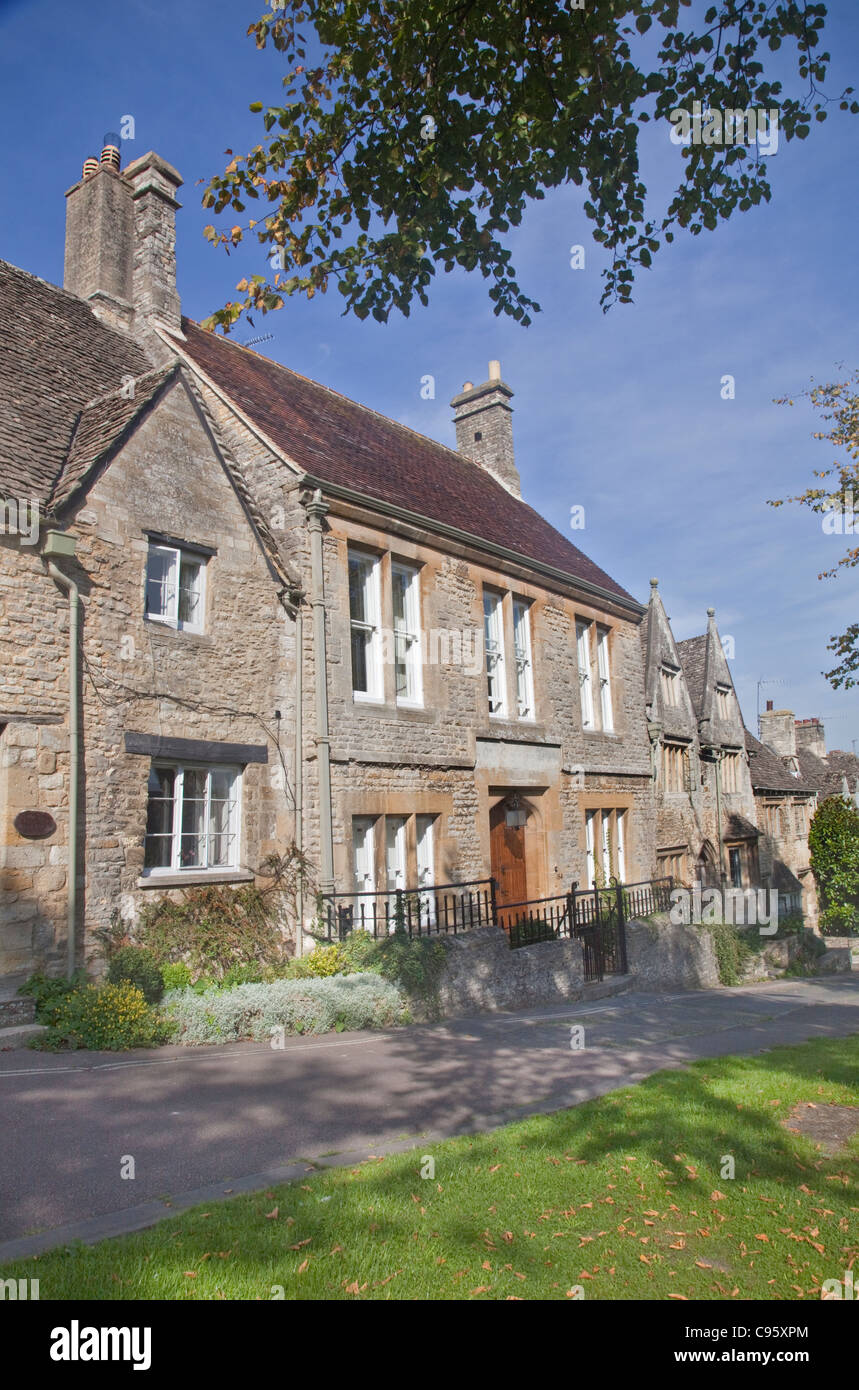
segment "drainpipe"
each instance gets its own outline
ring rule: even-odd
[[[330,508],[323,499],[321,490],[317,489],[310,500],[305,502],[311,546],[311,605],[313,613],[314,682],[316,722],[315,742],[318,762],[321,859],[320,889],[322,893],[333,893],[335,889],[334,871],[330,760],[330,750],[325,622],[323,547],[323,519]]]
[[[303,849],[303,611],[301,605],[304,595],[296,593],[297,607],[295,618],[296,669],[295,695],[296,699],[294,792],[295,796],[295,845],[300,855]],[[300,874],[298,889],[298,916],[296,932],[296,953],[299,958],[303,953],[303,922],[304,900],[303,878]]]
[[[74,974],[77,918],[77,901],[79,766],[80,729],[79,720],[80,676],[79,639],[80,615],[80,598],[78,585],[58,568],[49,557],[53,555],[74,556],[76,539],[64,532],[48,531],[43,552],[49,575],[68,596],[69,602],[69,750],[70,762],[67,875],[67,977],[70,981]]]

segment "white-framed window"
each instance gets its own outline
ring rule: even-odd
[[[391,566],[393,609],[395,684],[397,702],[401,704],[421,705],[422,701],[422,689],[419,574],[418,568],[398,563]]]
[[[613,876],[623,883],[626,873],[626,811],[623,807],[585,810],[585,829],[588,888],[598,879],[600,887],[608,886]]]
[[[144,846],[144,873],[218,870],[238,867],[241,775],[239,769],[220,765],[211,767],[197,764],[169,764],[158,761],[152,763],[148,784],[147,825]]]
[[[386,875],[386,886],[388,891],[405,890],[406,886],[406,816],[385,816],[385,835],[386,855],[385,859]]]
[[[664,706],[675,708],[679,706],[679,674],[675,669],[663,666],[660,673],[661,689]]]
[[[506,717],[506,678],[504,658],[502,601],[501,594],[486,590],[483,595],[486,669],[489,715],[495,717]]]
[[[150,541],[148,550],[145,595],[145,617],[149,620],[192,632],[203,632],[205,619],[205,588],[206,556],[193,550]]]
[[[625,814],[624,810],[618,810],[615,817],[616,835],[616,852],[617,874],[618,879],[622,884],[625,880]]]
[[[601,818],[602,823],[601,828],[602,866],[604,883],[608,884],[614,872],[613,865],[614,858],[611,832],[612,828],[610,816],[604,813]]]
[[[589,624],[579,620],[576,624],[577,656],[583,728],[592,730],[595,726],[590,651]]]
[[[380,586],[380,562],[378,557],[350,550],[348,563],[351,636],[351,656],[353,699],[358,700],[381,700],[383,696],[383,679],[381,655]]]
[[[597,626],[597,660],[600,696],[601,724],[603,731],[613,731],[613,716],[609,656],[609,629]]]
[[[416,826],[417,879],[419,890],[429,890],[434,885],[434,825],[435,817],[431,815],[416,815]],[[420,895],[421,920],[425,923],[435,922],[434,902],[432,894],[428,891],[423,891]]]
[[[373,893],[375,889],[375,820],[371,817],[353,817],[352,825],[353,839],[353,874],[356,893]]]
[[[523,600],[513,599],[514,656],[515,654],[517,693],[517,713],[519,719],[534,720],[534,696],[530,625],[530,605]]]
[[[728,720],[732,717],[731,700],[731,687],[723,685],[716,686],[717,704],[717,711],[719,719]]]
[[[587,887],[591,888],[595,880],[596,874],[595,845],[596,811],[587,811],[585,817],[587,876]]]

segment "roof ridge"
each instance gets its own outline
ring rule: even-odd
[[[422,441],[444,450],[460,463],[467,464],[479,469],[481,473],[504,492],[508,491],[491,473],[475,460],[446,444],[420,432],[405,424],[327,385],[253,350],[245,345],[233,342],[225,335],[213,334],[215,341],[226,344],[244,352],[248,352],[262,362],[288,373],[311,386],[320,389],[358,409]],[[202,332],[209,332],[193,319],[182,316]],[[516,499],[527,506],[531,506],[520,497]]]
[[[123,394],[125,387],[121,385],[112,390],[91,398],[85,402],[80,411],[75,427],[76,432],[84,413],[94,407],[115,397],[126,399]],[[147,378],[161,376],[165,377],[171,373],[180,369],[181,365],[178,361],[166,365],[156,366],[137,376],[130,373],[128,375],[133,377],[135,388],[140,384],[147,381]],[[136,400],[136,395],[127,399]]]

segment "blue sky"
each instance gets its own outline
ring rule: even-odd
[[[733,673],[748,724],[754,731],[757,691],[800,716],[824,716],[829,748],[859,742],[859,697],[831,689],[819,673],[833,664],[826,639],[859,618],[859,569],[819,582],[850,541],[822,533],[820,518],[800,507],[768,508],[766,499],[799,493],[835,451],[810,437],[818,422],[806,403],[778,407],[772,401],[856,366],[859,118],[835,112],[804,142],[782,143],[770,161],[773,201],[695,238],[683,234],[637,283],[634,305],[600,311],[601,261],[575,188],[557,190],[533,209],[512,245],[521,283],[545,308],[528,330],[493,316],[482,280],[459,273],[437,278],[429,307],[384,325],[342,318],[339,294],[294,302],[236,335],[273,334],[258,350],[452,446],[450,400],[466,379],[481,381],[494,357],[514,392],[516,453],[526,499],[643,602],[655,575],[678,639],[704,631],[707,606],[714,605],[721,633],[734,639]],[[0,256],[55,283],[62,283],[64,192],[80,175],[81,162],[128,113],[135,118],[135,140],[124,145],[124,161],[154,148],[178,168],[185,180],[178,223],[179,287],[185,312],[199,320],[231,296],[240,274],[266,269],[258,246],[228,260],[203,240],[202,184],[223,166],[226,147],[239,152],[262,134],[249,102],[277,100],[280,58],[258,51],[244,31],[263,9],[258,0],[113,0],[0,0],[0,108],[4,133],[0,190]],[[834,55],[826,93],[859,84],[859,14],[852,0],[833,0],[824,46]],[[681,156],[664,133],[650,130],[645,154],[648,182],[657,195],[669,189]],[[568,530],[573,505],[585,506],[586,529]],[[719,385],[724,374],[735,377],[735,400],[722,400]],[[585,245],[585,269],[571,270],[569,248]],[[420,399],[421,377],[435,376],[436,399]]]

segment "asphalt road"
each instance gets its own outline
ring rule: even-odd
[[[0,1261],[77,1238],[88,1240],[140,1227],[172,1209],[305,1173],[309,1162],[343,1162],[577,1103],[665,1068],[716,1055],[757,1052],[775,1045],[859,1032],[859,977],[853,975],[675,995],[626,994],[616,998],[395,1030],[288,1039],[282,1051],[261,1043],[199,1048],[172,1047],[131,1054],[43,1054],[22,1050],[0,1054]],[[571,1050],[571,1028],[584,1025],[584,1049]],[[134,1179],[122,1178],[128,1155],[134,1159]]]

